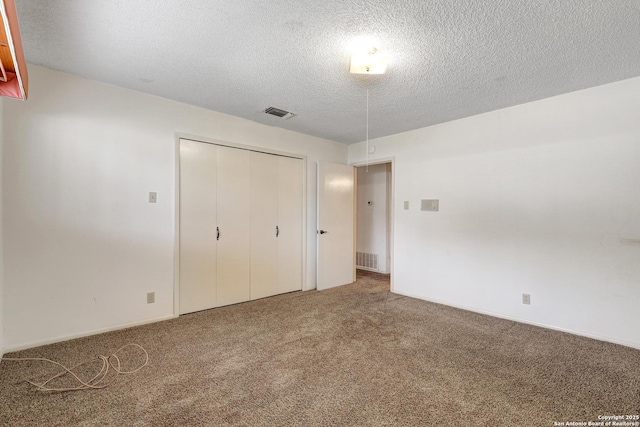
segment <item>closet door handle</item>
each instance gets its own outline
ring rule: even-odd
[[[280,236],[279,235],[279,228],[276,224],[276,229],[275,227],[276,233],[276,237]]]
[[[216,240],[218,241],[220,238],[220,231],[219,227],[216,227]]]

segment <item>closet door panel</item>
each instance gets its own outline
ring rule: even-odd
[[[180,176],[179,225],[179,285],[180,289],[179,310],[181,314],[212,308],[216,306],[216,176],[217,146],[186,140],[180,140],[180,161],[179,172]]]
[[[219,231],[219,239],[217,243],[217,305],[222,306],[250,300],[250,151],[219,146],[217,164],[217,220]]]
[[[278,156],[270,155],[252,151],[251,156],[251,300],[278,294],[278,240],[276,227],[278,226]]]
[[[278,239],[278,293],[290,292],[302,289],[302,266],[303,194],[303,160],[286,157],[278,157],[278,223],[280,231]]]

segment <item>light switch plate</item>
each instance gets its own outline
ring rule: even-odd
[[[409,201],[404,201],[404,210],[409,210]]]
[[[157,192],[149,192],[149,203],[157,203]]]

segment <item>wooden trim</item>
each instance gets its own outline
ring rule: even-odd
[[[2,16],[2,25],[0,29],[0,58],[3,67],[6,72],[6,81],[0,81],[0,95],[21,99],[26,99],[28,95],[28,78],[27,67],[24,55],[18,22],[17,12],[14,0],[0,0],[0,13]]]

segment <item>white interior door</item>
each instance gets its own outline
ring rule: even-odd
[[[278,227],[279,232],[278,239],[278,286],[277,293],[282,293],[302,290],[302,256],[303,250],[302,246],[303,238],[302,232],[303,228],[303,160],[286,157],[278,157]]]
[[[218,146],[217,171],[217,215],[219,235],[217,242],[217,305],[222,306],[250,300],[250,151]]]
[[[278,232],[276,228],[278,224],[278,157],[256,152],[251,152],[251,300],[278,294]]]
[[[182,314],[216,307],[216,175],[217,149],[215,145],[180,139],[180,193],[179,272],[179,284],[180,288],[179,311]]]
[[[320,162],[318,166],[318,200],[317,271],[317,289],[320,290],[355,282],[354,218],[355,174],[354,166]]]

